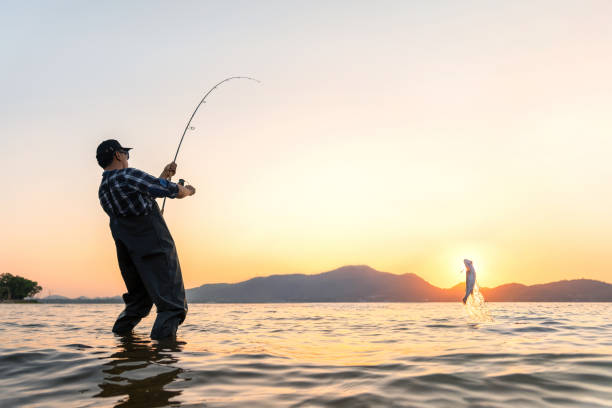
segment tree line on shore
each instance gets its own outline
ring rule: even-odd
[[[36,282],[22,277],[13,275],[9,273],[0,274],[0,301],[21,300],[27,297],[32,297],[41,291],[42,287]]]

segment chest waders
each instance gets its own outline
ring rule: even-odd
[[[143,317],[147,316],[154,303],[157,309],[157,316],[151,332],[151,339],[161,339],[175,336],[179,325],[184,321],[187,311],[187,305],[180,266],[174,242],[156,203],[148,215],[120,217],[110,216],[110,227],[116,246],[118,262],[127,290],[123,297],[126,306],[114,323],[113,333],[126,333],[131,331]]]

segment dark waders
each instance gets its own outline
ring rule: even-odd
[[[110,227],[116,246],[119,265],[127,290],[123,297],[126,306],[115,322],[112,332],[125,333],[131,331],[143,317],[147,316],[154,303],[157,309],[157,317],[151,332],[151,338],[156,339],[174,337],[179,325],[184,321],[187,311],[183,281],[179,262],[173,239],[156,203],[151,214],[141,216],[119,217],[110,217]]]

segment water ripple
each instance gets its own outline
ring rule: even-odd
[[[384,407],[607,407],[612,399],[612,326],[607,321],[608,304],[574,304],[569,308],[553,304],[505,304],[489,304],[494,322],[471,321],[459,304],[363,304],[191,305],[187,323],[181,328],[179,342],[157,343],[147,337],[154,315],[147,318],[132,336],[115,336],[108,331],[121,305],[0,305],[0,328],[4,340],[0,352],[0,407],[120,406],[125,407]],[[75,317],[69,327],[65,324],[66,314]]]

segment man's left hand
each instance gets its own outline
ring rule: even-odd
[[[175,162],[169,163],[171,164],[166,165],[161,175],[160,174],[160,178],[164,178],[164,179],[168,180],[172,179],[170,178],[175,175],[177,166]]]

